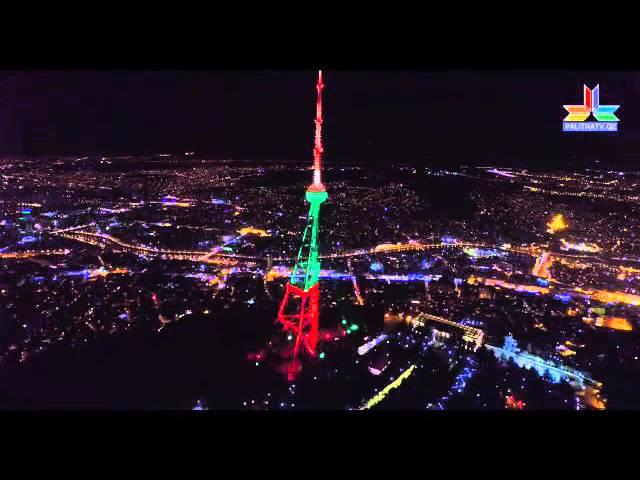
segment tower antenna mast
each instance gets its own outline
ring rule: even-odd
[[[324,185],[322,183],[322,156],[323,152],[322,139],[322,125],[323,121],[322,114],[322,91],[324,87],[322,76],[322,70],[319,70],[318,74],[318,78],[316,86],[317,94],[315,125],[314,158],[314,167],[313,182],[312,186],[314,191],[325,191]]]

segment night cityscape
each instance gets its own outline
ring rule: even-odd
[[[229,410],[247,411],[350,410],[393,411],[640,410],[640,169],[634,153],[640,145],[640,122],[631,118],[640,90],[640,76],[634,73],[536,73],[529,81],[524,73],[320,71],[0,73],[0,410],[94,409]],[[478,111],[488,112],[465,127],[455,116],[469,106],[471,85],[476,85]],[[545,86],[539,99],[528,88],[533,84]],[[593,131],[577,131],[586,119]]]

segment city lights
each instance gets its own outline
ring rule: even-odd
[[[471,72],[449,72],[436,84],[432,75],[315,72],[214,73],[170,73],[156,86],[153,71],[139,81],[121,81],[121,72],[100,72],[99,88],[74,94],[65,83],[80,88],[95,77],[67,83],[74,73],[56,73],[56,86],[81,102],[72,109],[77,118],[58,122],[68,109],[44,107],[32,119],[26,110],[52,96],[19,83],[43,80],[25,72],[0,85],[0,148],[23,144],[23,151],[0,153],[0,409],[94,408],[281,411],[300,410],[492,410],[518,415],[540,410],[611,410],[640,408],[640,172],[620,167],[631,153],[620,135],[601,133],[596,151],[556,130],[563,114],[559,104],[543,114],[558,134],[541,141],[516,135],[503,118],[506,102],[525,91],[500,81],[500,89]],[[474,123],[474,133],[431,123],[454,110],[466,85],[483,85],[492,121]],[[612,104],[629,97],[628,82],[607,82]],[[549,79],[529,91],[561,98]],[[52,132],[74,132],[78,135],[49,135],[34,144],[40,121]],[[535,94],[521,96],[529,108],[547,109]],[[543,119],[524,110],[517,123]],[[477,136],[496,122],[495,136]],[[124,118],[116,134],[108,122]],[[121,99],[101,106],[95,98]],[[632,121],[625,138],[635,136]],[[396,95],[399,84],[409,93]]]

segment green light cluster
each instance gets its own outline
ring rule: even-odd
[[[349,326],[346,330],[346,333],[349,334],[353,332],[358,331],[360,327],[356,324],[355,323],[350,325]]]
[[[291,279],[291,284],[304,290],[305,292],[317,284],[320,271],[319,250],[318,236],[320,207],[323,202],[327,200],[328,196],[327,192],[316,192],[306,191],[306,199],[310,204],[306,227],[303,234],[302,242],[292,274]]]

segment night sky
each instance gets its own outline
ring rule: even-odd
[[[327,161],[408,162],[438,165],[487,164],[540,167],[596,166],[640,170],[640,99],[640,74],[635,72],[477,71],[325,71],[325,148]],[[238,71],[40,72],[0,72],[0,151],[20,150],[26,154],[146,154],[194,151],[206,157],[260,160],[298,160],[311,158],[315,101],[315,71]],[[592,87],[600,83],[602,104],[620,104],[620,132],[616,135],[597,133],[563,133],[561,122],[565,115],[562,104],[581,104],[583,82]]]

